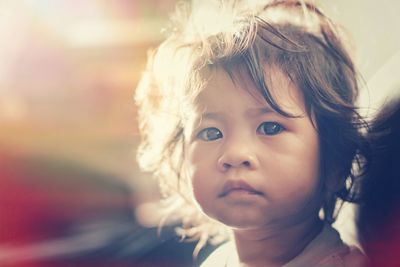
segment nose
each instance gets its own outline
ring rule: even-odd
[[[230,169],[237,168],[243,168],[251,170],[258,168],[259,164],[257,157],[255,153],[254,149],[252,149],[250,144],[245,144],[247,143],[243,142],[231,142],[225,145],[222,153],[218,160],[218,169],[221,171],[226,171]]]

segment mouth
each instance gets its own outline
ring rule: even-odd
[[[218,197],[225,197],[231,194],[240,194],[259,195],[263,195],[263,193],[259,191],[256,190],[247,183],[243,181],[232,181],[230,180],[225,183],[221,192]]]

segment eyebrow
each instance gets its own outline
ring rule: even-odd
[[[246,116],[250,117],[259,116],[271,113],[276,113],[272,108],[268,107],[263,107],[261,108],[254,108],[248,109],[245,113]],[[201,119],[208,119],[220,121],[223,120],[224,116],[222,113],[218,112],[206,112],[201,115]]]
[[[261,108],[253,108],[246,111],[246,115],[249,116],[253,117],[254,116],[258,116],[267,114],[272,113],[276,113],[276,111],[269,107],[263,107]]]
[[[221,113],[215,112],[206,112],[201,115],[201,119],[208,119],[217,120],[221,120],[223,119],[223,115]]]

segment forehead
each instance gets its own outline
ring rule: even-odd
[[[244,104],[258,108],[264,108],[275,111],[267,102],[261,92],[261,85],[252,80],[245,68],[239,67],[235,67],[227,71],[221,67],[216,67],[206,71],[208,77],[207,82],[197,97],[195,101],[196,106],[202,110],[212,108],[218,110],[222,103],[233,101],[233,95],[239,96],[242,100],[238,103],[231,103],[230,108],[235,108],[235,104],[239,105]],[[264,68],[265,85],[274,100],[282,110],[295,116],[301,116],[305,114],[304,96],[298,86],[291,81],[278,67],[265,65]]]

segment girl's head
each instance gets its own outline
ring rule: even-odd
[[[275,189],[283,195],[300,197],[299,205],[290,208],[311,209],[315,214],[323,207],[325,221],[332,222],[337,198],[352,199],[352,163],[362,144],[359,131],[360,119],[354,107],[354,102],[358,90],[354,66],[339,37],[338,28],[313,5],[305,1],[282,1],[252,1],[252,5],[245,1],[197,1],[190,6],[180,5],[174,18],[175,26],[166,41],[160,45],[150,59],[148,67],[138,87],[136,97],[139,107],[139,121],[143,140],[139,150],[139,162],[144,169],[153,171],[160,180],[161,188],[165,196],[175,200],[176,206],[187,226],[192,227],[188,235],[204,234],[201,227],[194,228],[204,221],[204,216],[198,210],[192,196],[193,192],[202,209],[208,213],[203,203],[201,193],[196,191],[196,171],[200,165],[207,179],[219,179],[211,168],[217,166],[220,172],[237,173],[231,175],[223,174],[224,179],[239,180],[215,185],[223,192],[237,188],[255,195],[264,195],[268,193],[257,191],[258,182],[244,180],[251,175],[243,174],[245,169],[250,173],[254,164],[264,169],[263,176],[277,183],[260,185]],[[237,153],[252,154],[251,158],[239,160],[242,171],[232,171],[233,162],[221,160],[229,147],[241,147]],[[278,186],[280,176],[289,186]],[[259,111],[249,116],[252,106]],[[229,224],[211,212],[211,216]],[[281,219],[284,213],[270,219]],[[268,173],[267,164],[272,164]],[[239,141],[232,146],[233,140]]]

